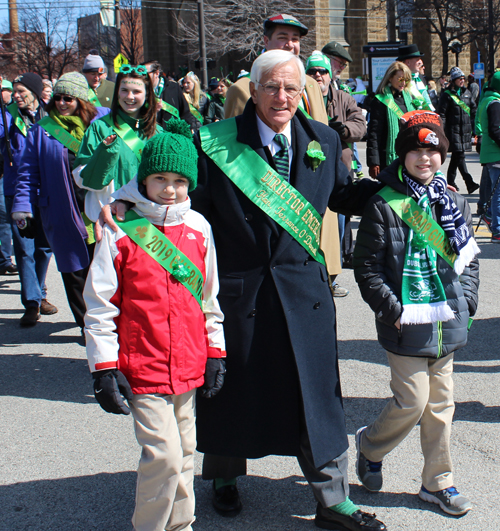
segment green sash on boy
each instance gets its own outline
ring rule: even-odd
[[[444,91],[449,95],[454,102],[459,106],[469,115],[470,115],[470,109],[465,102],[462,101],[457,95],[453,93],[449,90]]]
[[[56,123],[50,116],[46,116],[37,123],[50,134],[64,146],[74,153],[78,153],[79,147],[80,149],[81,142],[73,136],[67,131]]]
[[[7,108],[13,119],[15,124],[21,132],[26,138],[27,134],[27,128],[25,123],[20,116],[17,104],[14,103],[8,106],[7,107]]]
[[[202,295],[204,282],[203,275],[193,262],[172,243],[169,239],[148,220],[138,214],[135,211],[131,210],[126,213],[125,221],[119,221],[115,218],[116,224],[142,249],[177,280],[185,286],[187,290],[191,293],[203,310],[203,304]]]
[[[161,109],[167,112],[174,116],[175,118],[180,119],[180,117],[178,109],[173,106],[165,101],[159,98],[158,97],[157,101],[161,102]]]
[[[142,153],[145,143],[144,141],[140,139],[131,127],[117,114],[117,120],[119,127],[116,127],[113,121],[112,113],[100,118],[106,122],[134,153],[139,161],[141,161]]]
[[[435,250],[452,268],[457,256],[451,247],[448,239],[442,227],[417,204],[414,199],[399,192],[388,186],[386,186],[377,193],[384,199],[391,208],[413,231],[421,236],[429,246]]]
[[[319,246],[322,221],[321,216],[311,204],[289,183],[285,180],[250,147],[236,140],[237,130],[235,118],[216,122],[200,129],[200,137],[203,150],[236,186],[256,205],[291,235],[313,257],[321,264],[325,264],[324,256]]]

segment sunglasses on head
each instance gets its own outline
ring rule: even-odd
[[[57,94],[56,93],[53,97],[53,99],[55,102],[59,102],[62,100],[67,103],[72,103],[75,99],[75,97],[67,95]]]
[[[329,73],[329,72],[327,69],[323,68],[312,68],[308,70],[308,74],[310,75],[314,75],[318,73],[321,75],[325,75]]]
[[[120,69],[119,73],[124,74],[129,74],[133,72],[134,72],[139,75],[148,75],[148,71],[146,67],[143,65],[134,66],[126,64],[121,66]]]

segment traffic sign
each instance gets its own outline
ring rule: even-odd
[[[114,65],[114,69],[115,73],[119,72],[121,67],[125,64],[129,64],[129,62],[127,58],[121,53],[119,53],[114,59],[113,63]]]
[[[477,79],[484,79],[485,76],[484,71],[484,63],[474,63],[474,78]]]

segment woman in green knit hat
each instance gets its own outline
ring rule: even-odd
[[[156,124],[156,101],[154,91],[146,67],[142,65],[137,66],[123,65],[116,79],[115,88],[110,114],[92,124],[85,135],[76,161],[74,175],[76,183],[87,191],[85,206],[85,212],[92,221],[97,221],[102,206],[111,203],[111,194],[130,181],[137,173],[145,142],[163,129]]]
[[[34,225],[35,205],[39,207],[43,228],[62,276],[69,304],[77,324],[83,329],[85,306],[82,295],[89,264],[92,258],[95,243],[91,224],[84,214],[85,191],[76,186],[72,177],[72,170],[78,150],[86,130],[92,122],[107,113],[108,109],[96,107],[88,101],[88,85],[83,75],[75,71],[62,75],[53,89],[54,93],[45,110],[49,113],[28,131],[25,149],[19,169],[17,185],[12,210],[14,219],[25,220],[28,225]]]

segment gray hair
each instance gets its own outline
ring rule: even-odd
[[[283,50],[271,50],[260,55],[254,62],[251,69],[251,74],[250,78],[251,82],[255,84],[259,83],[262,78],[276,67],[284,65],[292,61],[295,62],[300,74],[300,85],[302,89],[306,83],[306,76],[304,67],[300,59],[291,52]]]

